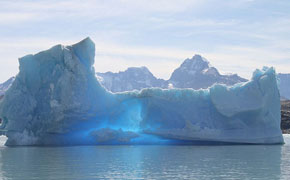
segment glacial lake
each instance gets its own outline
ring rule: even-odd
[[[290,179],[290,135],[284,135],[286,145],[238,145],[216,146],[159,146],[155,145],[139,146],[84,146],[62,147],[5,147],[3,143],[5,139],[1,136],[0,141],[2,144],[0,148],[0,179],[13,179],[26,180],[39,179],[43,180],[48,179],[87,179],[159,179],[234,179]]]

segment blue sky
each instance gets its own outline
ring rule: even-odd
[[[290,0],[284,0],[185,0],[89,0],[85,1],[77,0],[33,0],[18,1],[14,0],[1,0],[0,8],[0,83],[18,73],[18,58],[28,54],[34,54],[39,51],[47,49],[56,44],[68,45],[79,41],[88,36],[96,43],[96,57],[95,70],[101,72],[110,71],[117,72],[131,66],[147,66],[156,77],[168,79],[172,71],[180,65],[183,60],[196,54],[200,54],[206,58],[223,73],[236,73],[249,79],[254,69],[266,66],[274,66],[278,72],[290,73]]]

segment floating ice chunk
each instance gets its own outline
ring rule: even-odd
[[[231,87],[220,85],[215,85],[208,89],[203,90],[183,89],[169,89],[151,88],[135,91],[120,93],[112,93],[105,90],[96,79],[93,67],[94,62],[95,44],[88,38],[72,46],[65,46],[57,45],[46,51],[33,55],[28,55],[19,59],[20,71],[12,85],[0,101],[0,117],[3,121],[1,128],[5,129],[8,139],[5,145],[55,145],[90,144],[142,144],[175,143],[212,142],[245,143],[271,144],[276,143],[284,143],[280,127],[280,97],[276,81],[276,75],[273,68],[265,68],[254,72],[252,80],[248,82],[237,84]]]

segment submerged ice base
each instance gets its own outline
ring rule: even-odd
[[[19,59],[20,70],[14,82],[0,103],[0,117],[3,121],[2,127],[6,132],[8,139],[5,145],[66,145],[89,144],[177,144],[203,142],[246,143],[263,144],[269,144],[284,143],[280,127],[280,97],[276,81],[276,75],[273,68],[265,68],[254,72],[251,81],[228,87],[224,85],[216,85],[204,90],[182,89],[166,89],[152,88],[129,92],[119,93],[112,93],[105,90],[96,79],[93,66],[94,62],[95,44],[88,38],[72,46],[57,45],[46,51],[41,52],[35,55],[28,55]]]

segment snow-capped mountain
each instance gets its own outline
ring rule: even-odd
[[[144,88],[155,87],[166,87],[166,81],[161,79],[157,79],[146,67],[131,67],[127,69],[127,70],[116,73],[109,72],[103,73],[96,73],[99,80],[104,87],[109,90],[113,92],[118,92],[135,90],[139,90]]]
[[[208,61],[204,58],[199,55],[194,55],[191,59],[187,59],[182,63],[180,67],[175,70],[172,74],[170,79],[166,81],[167,80],[157,79],[146,67],[136,68],[129,68],[125,71],[117,73],[108,72],[106,73],[96,73],[102,85],[112,92],[118,92],[134,90],[134,89],[139,90],[145,88],[152,87],[169,88],[167,87],[184,88],[192,88],[194,89],[207,88],[215,83],[230,85],[232,85],[240,82],[244,82],[248,80],[242,78],[235,74],[233,75],[221,75],[216,68],[212,67]]]
[[[279,85],[280,93],[281,97],[285,98],[286,99],[290,99],[290,74],[284,74],[280,73],[277,75],[280,80]]]
[[[15,78],[16,77],[11,77],[11,78],[4,82],[5,83],[0,84],[0,97],[4,95],[4,93],[8,90]]]
[[[221,75],[218,70],[210,65],[209,61],[199,55],[194,55],[191,59],[187,59],[182,63],[180,67],[175,70],[174,71],[168,81],[170,83],[174,86],[172,87],[181,88],[192,88],[194,89],[207,88],[216,83],[222,84],[231,85],[241,82],[243,82],[248,81],[245,79],[240,77],[236,74],[232,75]]]

